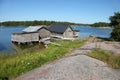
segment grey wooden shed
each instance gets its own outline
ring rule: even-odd
[[[50,31],[46,28],[42,26],[30,26],[26,28],[21,32],[19,33],[13,33],[11,37],[12,42],[24,43],[29,42],[37,42],[41,39],[45,38],[50,37]]]
[[[66,38],[70,39],[78,37],[79,31],[75,30],[72,29],[70,25],[64,24],[55,24],[51,25],[52,26],[48,29],[51,31],[51,37],[56,37],[64,39]]]

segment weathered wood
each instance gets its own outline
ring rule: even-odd
[[[14,42],[23,43],[28,42],[39,41],[39,36],[38,38],[39,34],[37,33],[27,33],[21,34],[23,33],[19,34],[17,33],[15,34],[16,33],[12,34],[12,41]]]
[[[24,43],[28,42],[26,43],[39,42],[39,40],[45,38],[50,37],[50,31],[48,29],[41,27],[40,29],[34,32],[25,32],[17,33],[13,33],[11,37],[12,42]]]
[[[11,37],[12,42],[18,42],[18,44],[25,43],[40,42],[45,42],[45,41],[50,39],[50,37],[53,38],[51,37],[55,38],[67,40],[73,40],[77,35],[78,37],[78,31],[72,30],[72,28],[71,27],[67,27],[66,25],[65,31],[63,28],[64,31],[62,33],[53,31],[50,32],[47,28],[39,26],[38,27],[34,27],[34,28],[33,27],[29,27],[25,30],[22,31],[24,32],[18,33],[13,33]],[[59,31],[58,28],[57,30]],[[32,30],[33,28],[34,30]],[[61,28],[60,30],[62,30]],[[28,32],[25,32],[26,31]]]
[[[74,36],[73,31],[69,26],[63,34],[63,37],[66,38],[73,38]]]
[[[50,37],[51,34],[50,31],[45,28],[42,28],[38,31],[40,38],[45,38]]]
[[[51,39],[49,38],[51,37],[45,37],[47,38],[43,38],[39,40],[39,42],[43,42]]]

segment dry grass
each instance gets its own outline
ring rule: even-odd
[[[107,63],[110,67],[115,68],[119,69],[118,68],[120,69],[120,55],[114,55],[106,51],[102,50],[94,50],[88,54],[88,56],[98,59]]]

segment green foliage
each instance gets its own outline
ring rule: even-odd
[[[103,22],[98,22],[93,24],[90,26],[97,27],[105,27],[109,26],[109,23]]]
[[[111,34],[111,38],[116,41],[120,41],[120,28],[117,28],[113,29],[113,30]]]
[[[94,50],[88,54],[90,56],[98,59],[104,61],[108,61],[109,59],[110,54],[106,51],[100,50]]]
[[[31,53],[26,53],[16,54],[15,56],[13,55],[12,57],[12,54],[9,58],[7,55],[6,59],[4,56],[4,60],[2,57],[0,60],[0,78],[15,78],[15,77],[24,73],[31,70],[36,68],[40,66],[46,62],[51,61],[57,59],[62,56],[66,53],[77,47],[78,47],[84,44],[84,42],[79,40],[74,40],[76,41],[61,41],[56,43],[58,43],[62,45],[63,46],[58,46],[50,44],[47,49],[44,49],[40,51],[36,51]]]
[[[110,24],[110,25],[114,27],[120,25],[120,13],[119,12],[115,12],[114,15],[115,16],[110,16],[109,20],[111,21]]]
[[[0,26],[30,26],[43,25],[47,25],[48,26],[52,24],[66,24],[73,25],[86,26],[90,26],[90,24],[82,24],[78,23],[66,22],[50,21],[45,21],[47,20],[43,21],[33,20],[35,21],[12,21],[2,22],[1,21]]]
[[[111,55],[109,58],[109,62],[107,63],[111,65],[109,66],[112,66],[114,68],[119,68],[120,70],[120,55]]]
[[[120,41],[120,13],[118,12],[114,13],[114,16],[112,16],[109,18],[111,22],[110,23],[111,26],[114,27],[114,28],[111,34],[111,39],[113,40]]]
[[[102,50],[94,50],[87,55],[90,56],[94,58],[98,59],[107,63],[109,63],[107,64],[113,68],[120,68],[120,55],[114,55],[106,51]]]
[[[75,25],[75,23],[68,22],[64,22],[50,21],[39,21],[35,20],[33,21],[9,21],[0,23],[1,26],[30,26],[41,25],[45,25],[58,24],[66,24]]]

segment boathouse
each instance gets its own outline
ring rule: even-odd
[[[75,30],[72,29],[71,26],[64,24],[53,24],[55,25],[51,25],[51,27],[49,29],[51,33],[51,37],[55,37],[65,39],[70,39],[78,37],[79,31]]]
[[[13,33],[11,37],[12,41],[13,42],[24,43],[28,42],[26,43],[31,42],[37,42],[41,39],[45,38],[50,37],[50,31],[46,28],[43,26],[30,26],[26,28],[21,32],[19,33]]]

